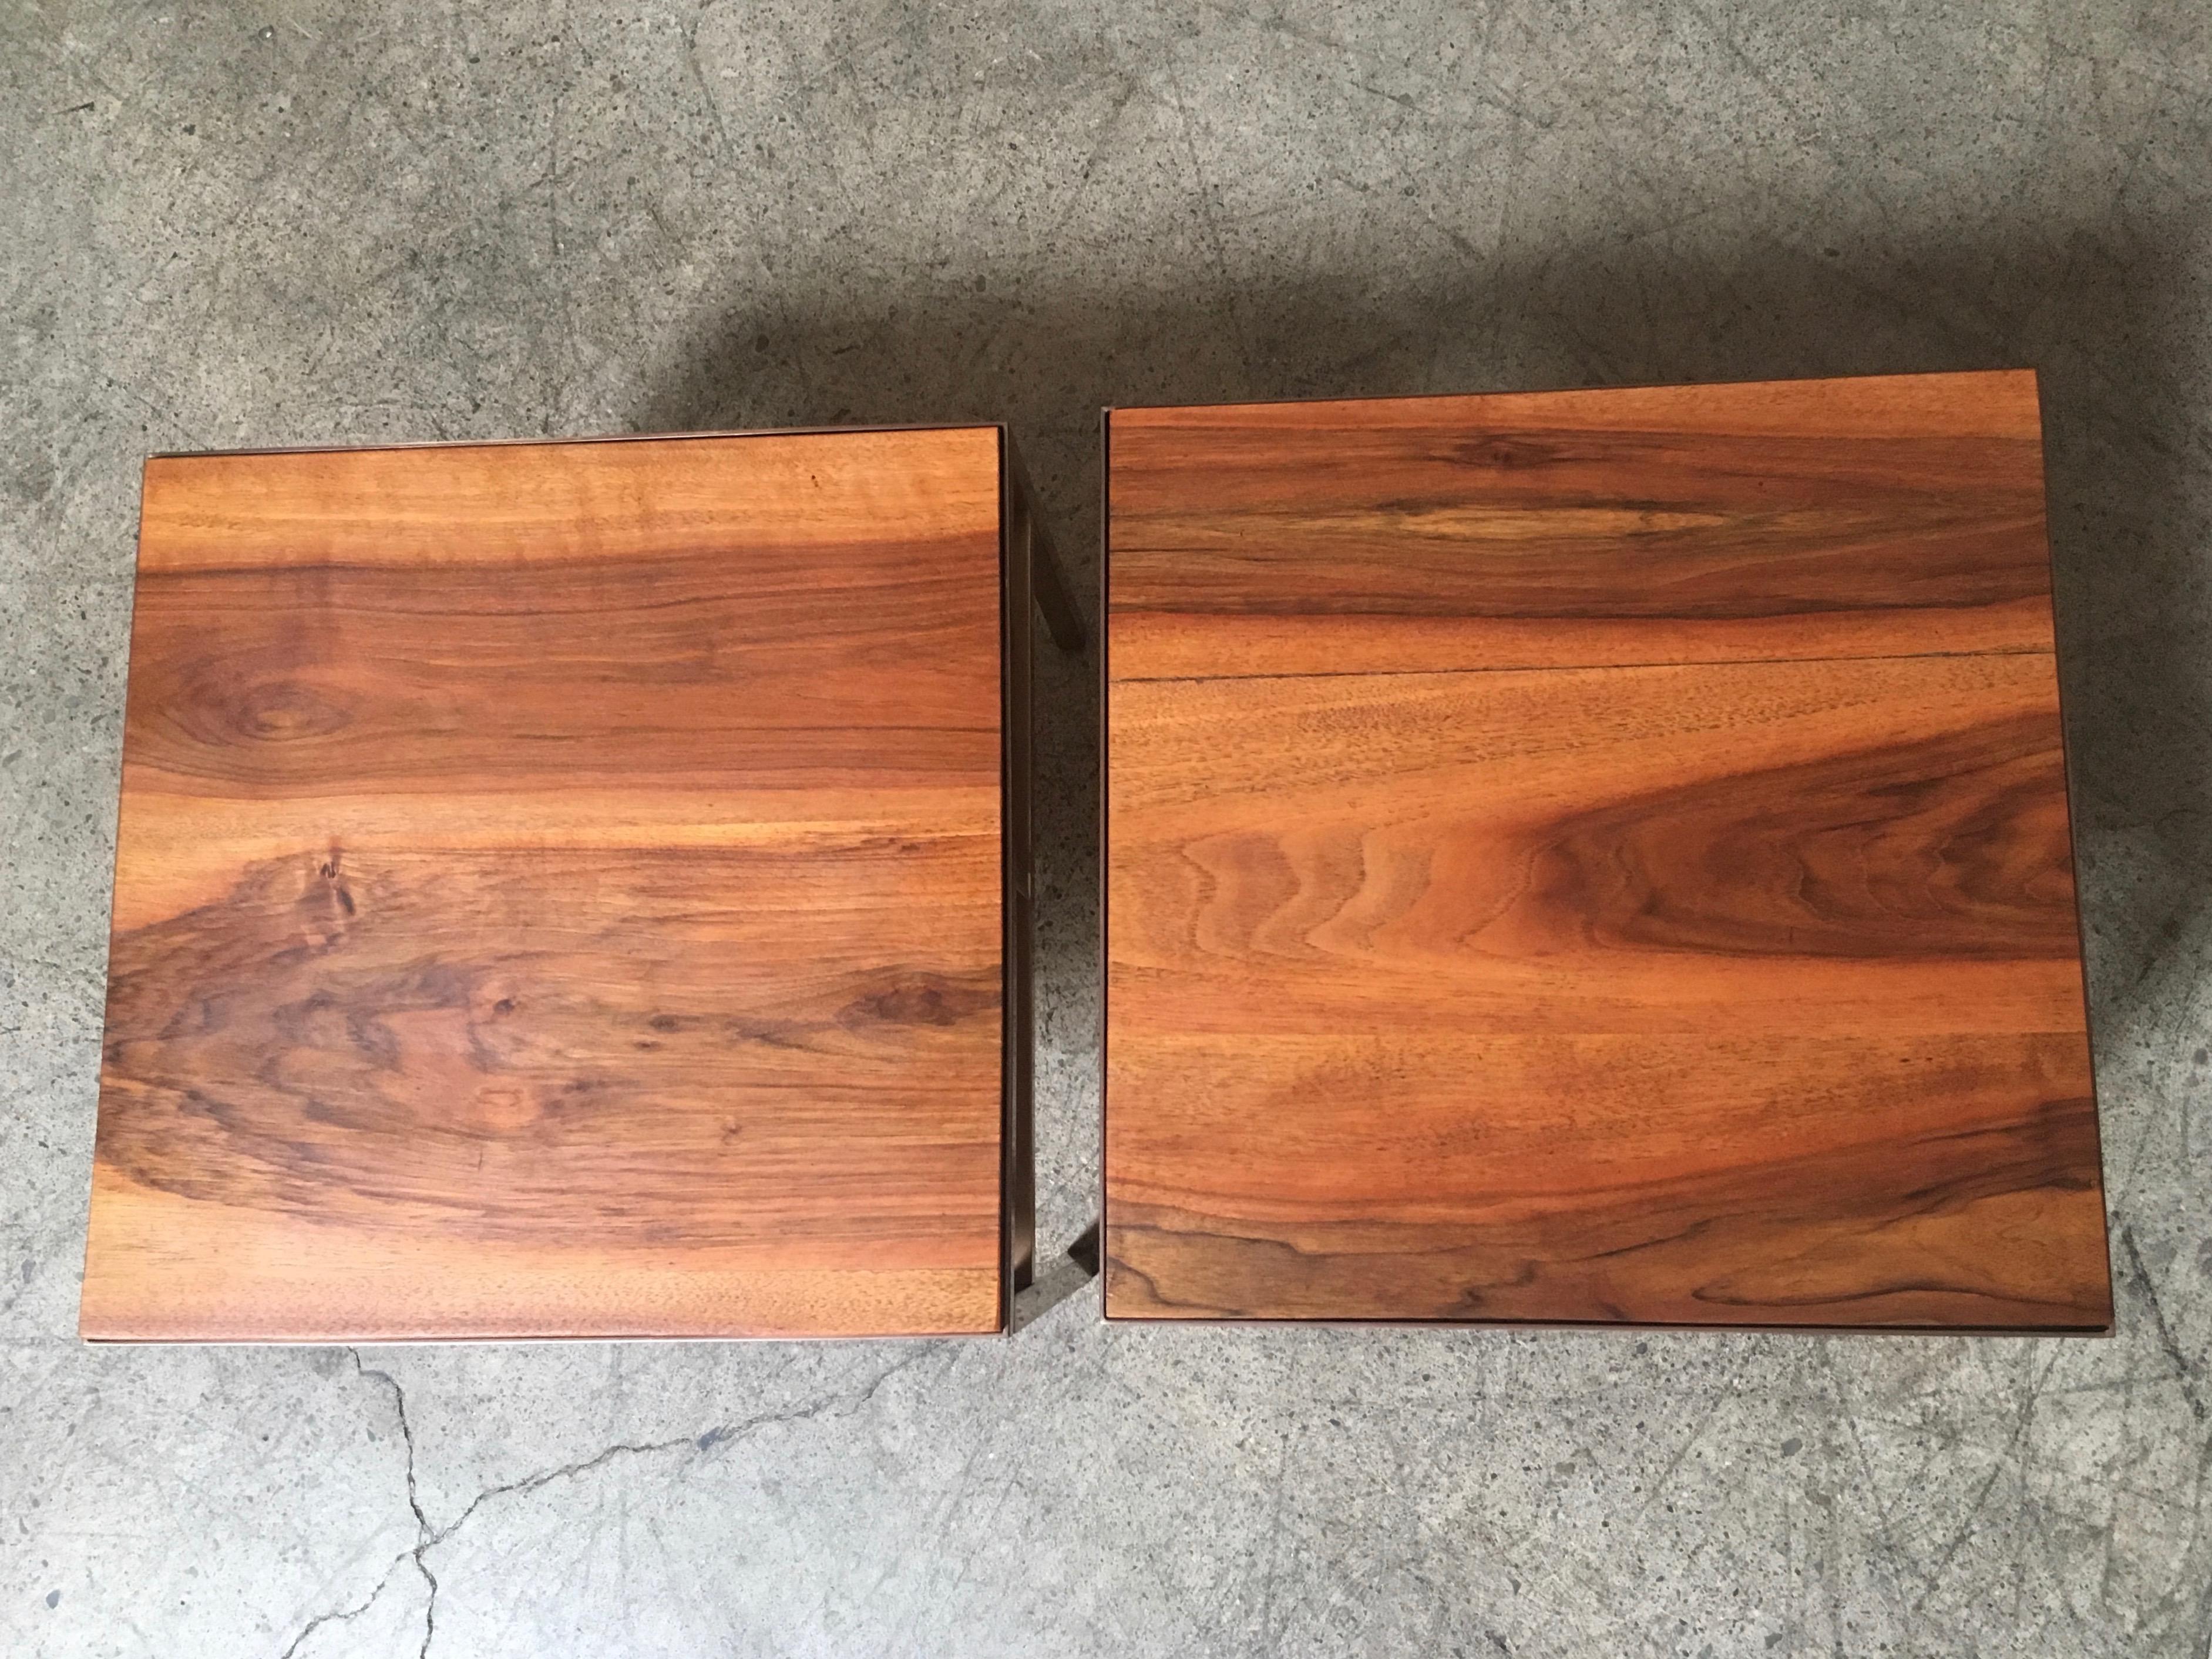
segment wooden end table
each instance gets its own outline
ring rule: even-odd
[[[984,426],[155,458],[145,469],[100,1110],[81,1329],[91,1339],[325,1340],[983,1333],[1002,1328],[1031,1255],[1028,607],[1033,592],[1064,645],[1081,637],[1003,429]]]
[[[2036,383],[2027,372],[1563,393],[1109,411],[1108,568],[1106,1305],[1110,1316],[2103,1331],[2112,1309],[2053,645]]]

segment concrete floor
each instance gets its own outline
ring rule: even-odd
[[[2193,3],[1510,5],[1030,4],[975,9],[295,0],[167,5],[0,0],[0,1651],[38,1655],[1212,1654],[2188,1656],[2212,1640],[2212,1128],[2205,1107],[2212,1003],[2212,15]],[[1078,1295],[1006,1344],[88,1351],[73,1338],[91,1139],[137,466],[148,450],[997,415],[1014,421],[1062,532],[1095,581],[1099,404],[2014,365],[2042,368],[2120,1324],[2112,1341],[1112,1329]],[[1043,1237],[1062,1249],[1092,1214],[1097,1092],[1091,665],[1055,664],[1046,690]]]

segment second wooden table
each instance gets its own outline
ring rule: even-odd
[[[2111,1319],[2099,1156],[2070,861],[2033,376],[1996,374],[1595,392],[1113,411],[1109,417],[1106,1304],[1109,1315],[2099,1330]]]

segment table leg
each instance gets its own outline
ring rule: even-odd
[[[1086,632],[1056,548],[1037,505],[1036,494],[1009,434],[1007,449],[1017,501],[1027,534],[1020,538],[1029,550],[1033,596],[1055,646],[1068,653],[1080,652],[1086,645]]]

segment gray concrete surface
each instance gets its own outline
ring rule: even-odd
[[[859,6],[245,0],[236,5],[0,1],[0,1652],[49,1655],[2204,1655],[2210,1638],[2212,889],[2212,23],[2198,4],[1218,4]],[[982,415],[1012,418],[1063,533],[1094,580],[1098,404],[2023,364],[2042,368],[2119,1310],[2110,1342],[1104,1329],[1082,1295],[1007,1344],[90,1352],[72,1340],[90,1151],[137,465],[146,450]],[[1048,686],[1042,1231],[1062,1248],[1091,1217],[1097,1094],[1091,670],[1057,664]]]

